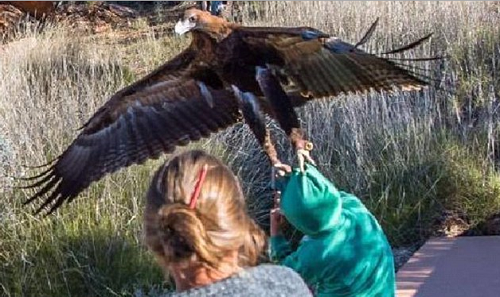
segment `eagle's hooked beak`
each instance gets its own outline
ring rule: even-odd
[[[182,35],[188,32],[195,27],[195,26],[196,25],[188,20],[181,21],[183,20],[179,20],[176,24],[174,29],[176,34]]]

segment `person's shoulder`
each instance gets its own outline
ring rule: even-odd
[[[240,272],[230,277],[203,287],[195,288],[179,293],[172,293],[167,297],[208,297],[230,297],[242,296],[249,297],[276,296],[305,297],[312,296],[307,286],[300,276],[294,271],[286,267],[267,264],[263,264],[258,266],[247,268]]]
[[[245,272],[253,275],[253,278],[259,281],[261,288],[266,292],[267,296],[312,296],[306,284],[297,272],[290,268],[284,266],[268,264],[262,264],[258,266],[246,269]]]
[[[280,265],[266,264],[261,264],[261,265],[247,269],[248,272],[250,272],[262,275],[278,275],[283,276],[281,275],[292,277],[300,277],[294,270],[285,266]]]

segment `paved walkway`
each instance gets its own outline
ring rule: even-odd
[[[500,236],[485,236],[480,237],[435,238],[430,240],[421,248],[413,256],[397,273],[397,297],[500,297]]]

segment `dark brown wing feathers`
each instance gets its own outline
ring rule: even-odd
[[[377,18],[362,38],[358,41],[354,47],[355,49],[360,47],[360,46],[364,44],[370,39],[378,24],[379,18]]]
[[[254,47],[266,45],[272,47],[283,62],[282,64],[271,63],[271,67],[280,75],[288,79],[288,85],[284,85],[285,90],[290,94],[300,95],[312,99],[343,94],[371,91],[391,90],[398,88],[406,90],[413,89],[419,89],[429,83],[426,76],[415,71],[416,69],[405,64],[361,50],[357,48],[366,43],[372,35],[378,22],[378,18],[357,44],[353,45],[334,37],[325,37],[324,33],[320,32],[313,34],[310,28],[291,28],[277,33],[273,29],[259,35],[252,30],[252,34],[242,34],[243,38],[249,45]],[[399,53],[414,48],[430,37],[429,35],[414,42],[383,54]],[[419,59],[420,61],[428,61],[436,58]],[[247,30],[245,27],[239,30]],[[307,34],[308,38],[304,38]]]
[[[37,211],[49,206],[51,212],[66,200],[70,201],[91,183],[99,179],[106,174],[135,163],[142,163],[147,159],[157,157],[162,153],[172,152],[177,146],[206,137],[237,122],[240,116],[237,103],[232,93],[225,90],[214,90],[209,87],[206,89],[211,93],[213,107],[204,99],[196,80],[178,80],[154,85],[134,94],[121,98],[116,97],[108,102],[104,108],[90,121],[78,137],[60,157],[56,164],[39,177],[39,181],[31,186],[36,187],[45,186],[26,202],[28,203],[48,194],[47,199]]]
[[[433,34],[431,33],[409,44],[393,50],[387,52],[381,53],[386,55],[390,54],[393,54],[403,52],[409,50],[418,46],[430,38]]]

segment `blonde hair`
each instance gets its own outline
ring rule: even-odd
[[[222,259],[230,252],[238,251],[238,266],[243,267],[256,265],[264,247],[265,241],[264,233],[248,215],[241,187],[236,177],[229,168],[216,158],[201,151],[194,150],[183,153],[173,158],[159,169],[154,176],[147,195],[147,203],[144,218],[144,232],[146,244],[155,254],[163,266],[193,260],[198,261],[214,269],[218,269]],[[192,210],[189,206],[191,197],[204,165],[207,170],[196,205]]]

